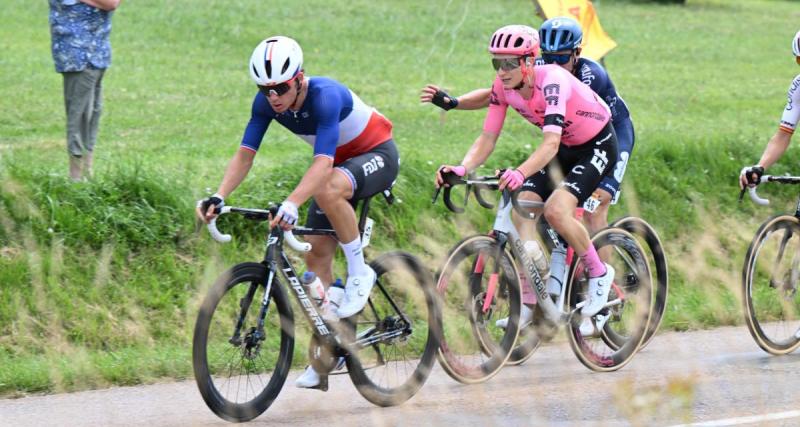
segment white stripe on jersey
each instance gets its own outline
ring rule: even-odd
[[[349,91],[352,98],[353,104],[352,110],[348,116],[339,123],[339,138],[337,144],[337,148],[348,143],[360,135],[366,127],[375,108],[367,106],[354,92]],[[298,134],[298,136],[313,147],[315,143],[316,135],[304,135]]]
[[[780,125],[785,128],[793,130],[795,129],[800,119],[800,75],[797,75],[790,86],[787,95],[787,102],[783,112]]]

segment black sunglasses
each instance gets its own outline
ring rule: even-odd
[[[493,58],[492,60],[492,64],[495,70],[503,69],[505,71],[510,71],[515,69],[521,66],[521,63],[524,59],[524,57],[514,57],[512,58],[505,58],[501,59]]]
[[[547,64],[557,63],[555,64],[563,65],[569,62],[572,56],[572,53],[562,54],[546,53],[542,53],[542,60]]]
[[[282,96],[290,90],[290,86],[288,82],[284,82],[279,84],[266,86],[258,85],[259,90],[262,94],[268,98],[273,93],[277,96]]]

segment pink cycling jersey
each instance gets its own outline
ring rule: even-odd
[[[549,64],[535,66],[534,89],[530,100],[524,99],[517,90],[504,89],[501,79],[497,77],[493,83],[490,103],[484,125],[484,132],[500,135],[509,105],[530,122],[546,131],[561,134],[561,143],[567,146],[576,146],[588,142],[600,132],[610,120],[610,110],[603,100],[586,85],[558,65]]]

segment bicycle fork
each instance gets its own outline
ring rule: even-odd
[[[268,278],[265,287],[265,293],[261,303],[261,307],[259,311],[257,326],[252,332],[253,336],[248,338],[247,344],[248,348],[256,346],[259,342],[264,340],[264,324],[269,304],[272,284],[274,277],[274,271],[270,269]],[[247,293],[239,302],[240,309],[239,313],[233,334],[229,340],[230,343],[238,347],[243,343],[241,335],[248,309],[252,303],[260,283],[252,282],[251,283]]]
[[[490,275],[486,293],[482,304],[482,313],[486,314],[490,309],[496,293],[499,280],[500,263],[501,263],[505,245],[507,241],[503,235],[498,235],[498,240],[497,251],[495,255],[496,262]],[[479,277],[482,275],[485,267],[486,261],[484,252],[479,252],[473,268],[473,275]]]

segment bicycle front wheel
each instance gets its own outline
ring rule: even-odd
[[[652,282],[646,256],[643,249],[634,236],[620,228],[601,230],[591,239],[598,252],[607,247],[608,259],[603,260],[614,268],[615,276],[608,299],[609,304],[596,315],[589,318],[582,318],[578,309],[579,303],[585,300],[589,278],[578,256],[573,262],[569,273],[567,301],[573,315],[567,330],[571,347],[578,358],[584,365],[595,371],[611,371],[619,369],[631,360],[643,341],[649,326],[652,309]],[[594,332],[585,334],[581,332],[583,322],[591,322],[594,327]]]
[[[451,377],[462,383],[476,383],[488,380],[501,369],[509,356],[519,333],[519,316],[521,305],[520,289],[517,271],[512,257],[506,250],[502,250],[495,238],[484,235],[476,235],[465,239],[452,250],[437,279],[437,290],[442,300],[443,324],[443,334],[438,353],[440,364]]]
[[[294,329],[292,309],[275,275],[269,298],[265,298],[267,275],[267,267],[258,263],[244,263],[236,266],[222,275],[209,291],[201,306],[195,326],[193,344],[193,365],[195,377],[199,390],[208,407],[216,414],[227,421],[240,422],[251,420],[265,411],[274,401],[286,380],[292,361],[294,341]]]
[[[771,354],[780,355],[789,353],[800,347],[800,297],[797,292],[800,279],[800,224],[795,216],[781,215],[768,220],[760,227],[748,249],[743,274],[743,299],[746,323],[751,334],[760,347]]]
[[[391,252],[381,256],[370,264],[378,276],[365,309],[356,317],[355,330],[355,343],[348,345],[352,350],[347,359],[349,374],[358,391],[369,401],[380,406],[393,406],[404,402],[413,396],[427,380],[434,362],[440,334],[440,317],[437,300],[430,275],[416,258],[409,254],[401,252]]]

